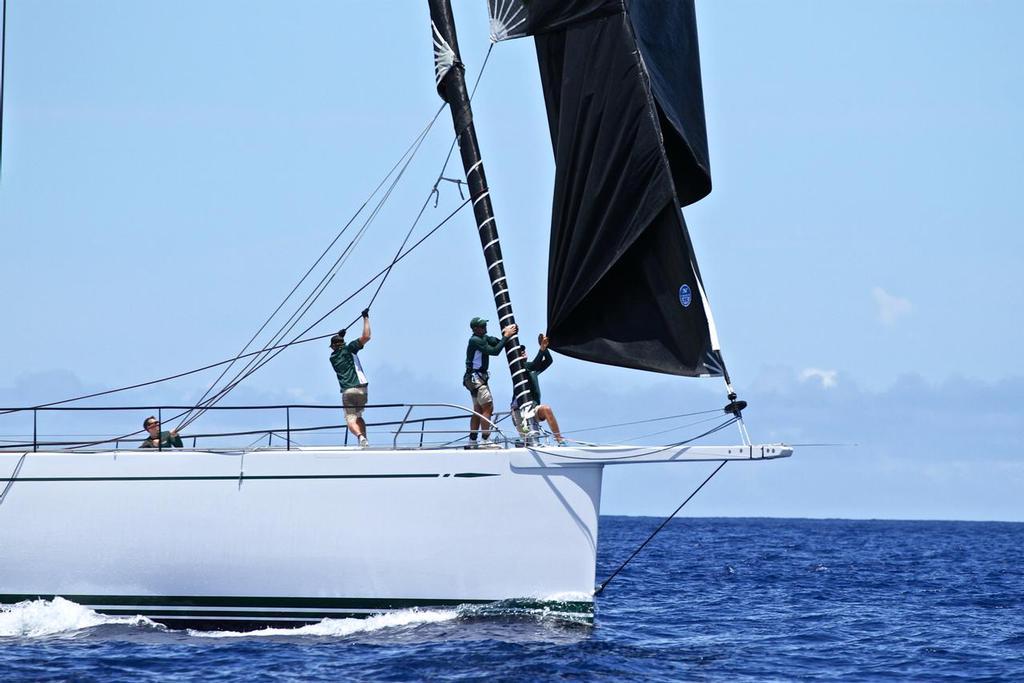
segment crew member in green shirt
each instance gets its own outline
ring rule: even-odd
[[[350,432],[356,436],[361,447],[369,446],[366,434],[366,424],[363,418],[363,412],[368,396],[368,383],[357,354],[371,338],[368,308],[362,312],[363,333],[358,339],[346,344],[344,337],[345,333],[344,329],[332,337],[330,343],[332,351],[330,361],[336,373],[341,390],[346,423]]]
[[[154,416],[150,416],[144,419],[143,427],[149,433],[149,437],[140,444],[140,448],[183,448],[183,443],[176,430],[164,431],[160,431],[160,421]]]
[[[538,375],[552,365],[553,359],[548,349],[549,343],[549,338],[541,332],[538,336],[539,351],[533,360],[529,362],[525,347],[521,347],[521,357],[525,361],[530,385],[534,400],[537,404],[535,416],[539,422],[547,421],[559,447],[567,445],[561,434],[558,423],[550,406],[540,403],[541,394]],[[516,424],[521,424],[521,419],[513,402],[514,417]]]
[[[476,448],[478,431],[482,432],[482,447],[500,447],[496,444],[491,444],[490,440],[491,416],[493,412],[493,400],[488,384],[489,375],[488,370],[490,356],[498,355],[517,332],[517,326],[513,324],[503,328],[501,340],[486,335],[487,320],[475,316],[470,322],[470,327],[473,333],[468,342],[466,354],[466,368],[463,383],[472,396],[475,414],[470,419],[469,448]]]

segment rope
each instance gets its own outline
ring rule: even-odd
[[[468,199],[463,202],[438,225],[400,256],[393,260],[392,264],[380,271],[376,275],[298,334],[294,339],[300,338],[322,322],[367,287],[379,277],[386,275],[394,265],[450,220],[457,213],[472,201]],[[235,387],[275,358],[283,349],[288,347],[290,343],[279,347],[272,353],[263,358],[243,375],[239,376],[208,401],[208,405],[212,405],[222,398]],[[323,335],[322,339],[334,335]]]
[[[391,263],[387,268],[370,301],[366,308],[369,309],[375,301],[398,259],[401,252],[413,233],[429,203],[432,196],[436,197],[439,196],[438,185],[445,179],[444,175],[457,141],[457,137],[453,139],[439,174],[412,224],[406,234]],[[232,381],[223,387],[217,394],[212,397],[204,404],[200,401],[199,405],[204,407],[213,405],[224,397],[240,383],[246,379],[268,362],[278,354],[276,353],[263,359],[252,358],[243,370],[236,374]],[[390,196],[391,193],[412,160],[412,155],[408,160],[383,197],[359,233],[353,243],[362,237],[366,226],[375,218],[380,209]],[[470,99],[474,95],[483,75],[493,48],[493,43],[489,48],[487,52],[480,71],[474,84],[473,90]],[[205,411],[197,405],[197,410],[195,414],[188,417],[179,425],[179,430],[185,427],[197,420]],[[416,151],[430,129],[445,106],[442,106],[440,110],[436,113],[430,123],[422,133],[420,139],[415,146]],[[330,277],[320,290],[316,297],[302,312],[299,319],[306,314],[311,306],[338,272],[336,270]],[[277,341],[293,329],[298,320],[297,318],[280,337],[271,341]],[[351,326],[360,319],[358,317],[346,326],[345,329]],[[464,199],[462,194],[460,185],[460,197]],[[314,326],[324,319],[322,318],[313,325]],[[337,309],[336,306],[331,312]],[[337,261],[335,265],[337,268]]]
[[[264,346],[264,350],[280,341],[291,332],[312,307],[341,270],[389,198],[411,163],[430,130],[443,110],[443,105],[430,121],[403,157],[404,161],[388,188],[353,238],[313,289],[299,306]],[[205,403],[201,400],[197,402],[196,413],[185,418],[179,426],[179,429],[186,427],[200,417],[203,413],[202,406],[214,404],[221,399],[249,375],[248,371],[259,362],[259,358],[252,358],[218,393]],[[214,389],[216,382],[204,393],[203,400]]]
[[[594,594],[596,596],[601,594],[605,588],[622,570],[665,526],[725,465],[727,461],[722,461],[718,466],[654,531],[644,541],[612,574],[595,589]]]
[[[639,440],[681,430],[710,422],[719,418],[715,415],[683,424],[674,426],[668,429],[659,430],[655,432],[650,432],[639,435],[635,435],[629,439],[625,439],[611,442],[605,442],[605,445],[613,445],[628,444]]]
[[[645,457],[683,446],[696,440],[715,433],[737,422],[738,418],[732,417],[713,428],[691,438],[663,446],[655,447],[650,450],[627,456],[614,456],[606,459],[622,460],[626,460]],[[532,448],[529,450],[548,455],[557,456],[557,458],[583,461],[588,462],[601,462],[602,458],[575,456],[562,453],[554,453],[537,448]]]
[[[321,262],[383,186],[388,178],[392,176],[405,159],[415,152],[444,109],[442,106],[390,169],[351,217],[314,262],[270,315],[236,355],[235,360],[239,359],[285,305]],[[201,405],[208,395],[233,366],[233,362],[227,365],[199,399],[196,405]],[[277,338],[276,333],[272,339]]]
[[[648,423],[693,416],[704,415],[715,413],[720,413],[723,411],[719,408],[715,409],[681,414],[641,420],[608,425],[604,425],[565,431],[561,432],[565,434],[602,430]]]
[[[21,455],[18,461],[8,480],[7,484],[4,488],[2,492],[0,492],[0,505],[2,505],[19,474],[28,453],[26,452]]]
[[[120,388],[108,390],[54,402],[23,408],[4,409],[0,414],[28,411],[60,405],[76,401],[138,388],[159,383],[193,374],[229,363],[235,359],[229,359],[171,376]],[[304,334],[321,322],[328,316],[368,287],[386,272],[386,268],[380,271],[290,342],[278,345],[267,350],[275,350],[275,355],[290,346],[330,338],[332,333],[306,338],[299,338]],[[399,256],[398,262],[404,259],[430,237],[446,224],[460,211],[469,204],[470,200],[465,200],[439,223]],[[118,437],[85,444],[84,447],[126,439],[141,434],[142,429]],[[187,410],[167,419],[167,421],[173,421],[187,414]],[[264,352],[256,350],[241,357],[250,357]],[[272,357],[262,363],[269,362]],[[252,371],[258,370],[261,365]]]
[[[336,243],[398,166],[406,159],[402,169],[357,235],[328,272],[334,272],[329,277],[325,275],[314,289],[315,297],[307,306],[312,292],[300,306],[305,307],[298,319],[302,318],[337,273],[339,265],[375,217],[411,161],[410,149],[413,155],[444,108],[443,104],[426,127],[354,214],[334,239],[239,353],[232,358],[176,374],[130,385],[23,408],[1,410],[1,414],[51,407],[158,384],[201,372],[224,365],[228,366],[210,386],[196,405],[182,413],[171,417],[168,421],[184,418],[182,424],[187,426],[240,383],[262,367],[284,349],[297,344],[320,340],[330,337],[331,333],[308,338],[302,337],[379,278],[384,278],[371,299],[375,299],[387,277],[396,264],[402,260],[449,221],[468,204],[470,200],[465,200],[452,212],[408,249],[401,252],[422,215],[422,210],[389,265],[380,271],[316,321],[286,343],[278,343],[299,322],[291,317],[267,345],[260,350],[248,353],[244,352],[266,327]],[[243,358],[251,358],[248,364],[224,387],[213,396],[206,399],[212,389],[226,374],[232,365]],[[453,139],[440,174],[430,193],[435,195],[457,141]],[[491,44],[472,90],[474,95],[479,84],[493,48]],[[101,444],[136,436],[145,430],[139,430],[115,438],[92,443],[85,446]],[[201,409],[198,414],[192,415],[197,409]]]
[[[431,196],[435,197],[435,209],[439,195],[438,186],[443,181],[457,183],[461,200],[466,201],[465,196],[462,191],[462,185],[466,184],[464,180],[447,178],[444,174],[458,139],[456,135],[453,140],[445,159],[431,190],[420,209],[396,254],[396,259],[398,254],[405,245],[418,223],[429,203]],[[493,49],[492,43],[487,52],[470,95],[471,102],[481,80]],[[392,266],[396,263],[394,259],[373,295],[367,308],[372,306],[391,271]]]

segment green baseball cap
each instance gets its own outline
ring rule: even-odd
[[[488,320],[478,317],[471,318],[470,325],[471,328],[480,327],[486,327]]]

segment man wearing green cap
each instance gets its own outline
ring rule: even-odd
[[[470,322],[470,327],[473,333],[468,342],[466,356],[466,370],[463,383],[473,398],[474,414],[470,420],[469,448],[477,448],[477,431],[482,431],[482,447],[498,447],[489,441],[491,423],[490,418],[493,412],[493,399],[487,383],[489,378],[488,369],[490,356],[498,355],[517,332],[517,326],[513,324],[503,328],[501,339],[486,336],[486,326],[488,321],[479,317],[474,317]]]
[[[357,437],[360,446],[365,448],[369,446],[366,434],[366,425],[363,415],[368,396],[367,392],[368,382],[357,354],[362,350],[371,337],[369,317],[369,308],[362,310],[362,336],[346,344],[345,339],[346,330],[342,329],[330,339],[331,352],[330,359],[340,385],[345,418],[349,431]]]

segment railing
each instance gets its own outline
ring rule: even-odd
[[[170,431],[163,426],[164,411],[180,411],[168,420],[179,419],[194,406],[171,406],[50,407],[0,408],[0,427],[7,421],[31,414],[32,429],[30,442],[27,434],[0,435],[0,451],[83,451],[135,449],[147,438],[146,430],[140,429],[125,433],[87,433],[71,440],[72,434],[58,434],[40,435],[40,419],[50,415],[110,414],[128,412],[138,412],[138,425],[146,415],[155,415],[161,423],[161,431]],[[395,449],[422,448],[462,448],[466,443],[469,431],[467,427],[456,429],[427,429],[428,425],[478,417],[486,424],[489,419],[462,405],[444,403],[418,404],[367,404],[364,409],[379,414],[393,410],[400,418],[366,423],[371,440],[380,428],[393,427],[383,433],[391,434],[391,447]],[[280,411],[284,426],[254,429],[231,429],[178,435],[194,449],[199,449],[202,440],[202,450],[238,450],[239,446],[208,446],[212,442],[241,437],[256,437],[241,449],[273,448],[275,437],[282,443],[277,447],[289,450],[315,445],[298,443],[296,439],[335,435],[338,429],[344,430],[343,446],[348,446],[350,433],[345,422],[299,426],[293,424],[293,412],[329,410],[343,412],[340,405],[289,404],[260,406],[212,406],[204,410],[241,412],[264,411]],[[509,416],[507,412],[492,415],[490,422],[495,441],[507,447],[512,441],[497,425]],[[424,409],[446,409],[456,414],[414,417],[413,412]],[[424,439],[428,435],[434,437],[449,436],[453,438],[435,442]],[[92,420],[93,427],[99,422],[108,426],[111,420],[106,416],[102,421]]]

